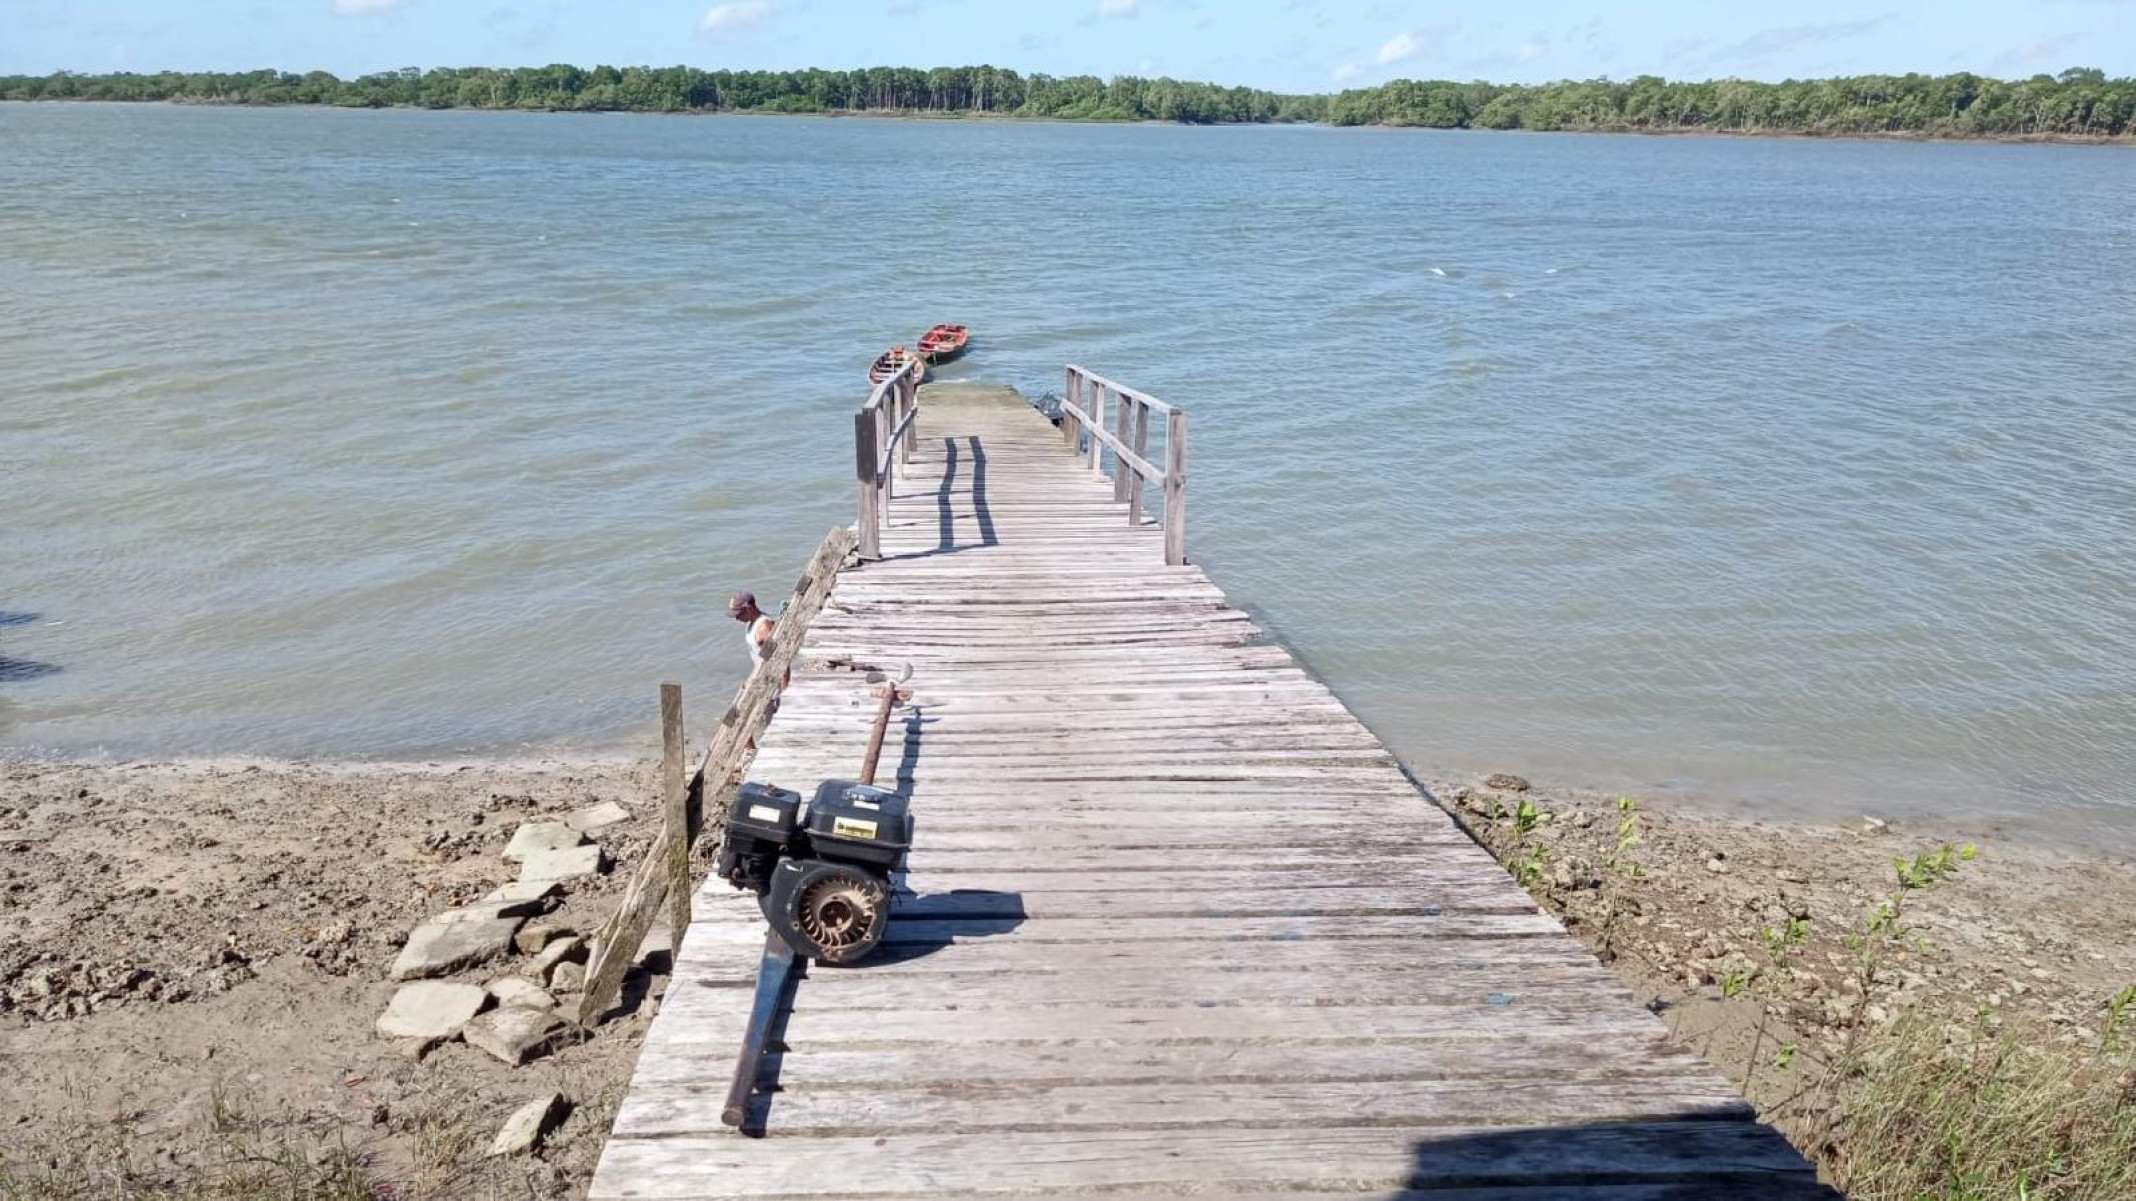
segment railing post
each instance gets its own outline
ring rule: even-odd
[[[912,450],[917,434],[917,423],[916,418],[906,428],[904,435],[900,438],[900,463],[909,466]],[[918,384],[918,374],[906,378],[903,386],[904,398],[904,411],[900,419],[916,411],[917,405],[916,391]]]
[[[878,512],[879,519],[887,516],[887,502],[894,498],[894,482],[892,478],[892,466],[895,456],[888,453],[891,449],[890,440],[893,428],[889,406],[878,404],[874,410],[876,429],[875,444],[878,456],[879,483],[882,490]]]
[[[1174,566],[1186,564],[1186,414],[1175,408],[1168,413],[1166,428],[1166,470],[1164,480],[1164,527],[1166,564]]]
[[[1134,404],[1135,415],[1131,445],[1136,455],[1147,461],[1148,451],[1149,406],[1147,402],[1138,400]],[[1127,492],[1129,526],[1136,527],[1141,526],[1142,499],[1144,480],[1139,470],[1131,470],[1127,473],[1129,481]]]
[[[858,484],[858,510],[855,528],[858,541],[858,552],[863,558],[880,559],[878,520],[878,488],[876,478],[876,425],[873,413],[863,410],[854,414],[856,469]]]
[[[1088,408],[1086,414],[1086,423],[1090,431],[1088,452],[1089,468],[1093,478],[1102,478],[1101,459],[1103,446],[1096,432],[1103,429],[1103,415],[1105,387],[1093,380],[1086,381]]]
[[[1116,395],[1114,425],[1115,436],[1121,446],[1129,446],[1131,411],[1135,404],[1125,392]],[[1117,503],[1128,500],[1129,482],[1135,475],[1134,471],[1116,456],[1115,463],[1113,500]]]
[[[690,857],[692,825],[684,776],[684,733],[681,685],[664,681],[659,688],[663,746],[660,777],[666,831],[671,953],[678,953],[691,919]]]
[[[1079,395],[1078,376],[1074,366],[1064,367],[1064,380],[1061,405],[1062,413],[1061,427],[1064,440],[1072,451],[1078,447],[1079,430],[1077,424],[1079,420],[1076,410]]]

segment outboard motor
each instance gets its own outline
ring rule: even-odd
[[[857,964],[881,943],[890,919],[893,873],[903,868],[914,830],[907,797],[873,784],[891,710],[913,694],[899,686],[912,674],[908,664],[898,681],[885,681],[858,780],[823,780],[805,805],[799,793],[762,783],[743,783],[729,809],[713,870],[738,888],[755,892],[769,925],[749,1019],[721,1120],[746,1132],[761,1064],[773,1023],[795,978],[795,958],[800,955],[821,965]]]
[[[824,780],[805,804],[798,793],[761,783],[744,783],[731,807],[714,871],[738,888],[755,892],[771,930],[796,953],[826,965],[847,965],[862,959],[880,943],[889,918],[892,873],[901,869],[912,839],[912,822],[906,797],[888,790],[852,780]]]

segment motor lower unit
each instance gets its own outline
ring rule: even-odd
[[[880,943],[889,921],[893,872],[901,870],[912,840],[912,822],[906,797],[889,790],[848,780],[825,780],[806,802],[795,792],[760,783],[743,784],[730,808],[714,871],[738,888],[755,892],[772,931],[795,952],[827,966],[859,962]]]

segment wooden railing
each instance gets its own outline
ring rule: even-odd
[[[917,389],[926,366],[916,357],[897,373],[874,386],[866,402],[854,416],[858,505],[856,529],[860,557],[871,559],[880,558],[880,530],[884,512],[894,492],[895,465],[909,462],[915,435],[913,427],[918,410]]]
[[[1161,489],[1166,564],[1185,565],[1186,413],[1155,398],[1071,364],[1065,370],[1061,430],[1071,449],[1081,449],[1086,440],[1091,473],[1104,476],[1102,449],[1111,449],[1114,457],[1114,500],[1127,502],[1129,525],[1141,526],[1145,482]],[[1147,459],[1151,411],[1163,415],[1165,466],[1161,469]],[[1113,429],[1105,428],[1106,395],[1113,396]]]
[[[808,629],[823,607],[856,542],[854,533],[841,527],[830,529],[777,615],[772,642],[712,731],[698,770],[686,780],[681,686],[666,682],[659,687],[664,752],[659,776],[663,816],[661,829],[627,886],[617,908],[592,936],[585,988],[573,1016],[582,1027],[594,1026],[615,1002],[625,974],[664,905],[670,913],[671,948],[677,952],[690,922],[690,850],[704,829],[723,830],[728,808],[756,752],[756,741],[768,726],[776,699]]]

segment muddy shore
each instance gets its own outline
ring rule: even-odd
[[[396,989],[387,968],[415,925],[514,878],[501,852],[519,822],[618,801],[632,816],[598,836],[611,864],[636,863],[657,825],[650,764],[554,761],[504,765],[0,764],[0,1073],[0,1196],[262,1195],[224,1186],[261,1161],[350,1184],[351,1196],[568,1198],[582,1195],[665,980],[664,932],[655,932],[629,990],[642,999],[594,1033],[515,1068],[459,1041],[423,1050],[373,1029]],[[1594,793],[1521,787],[1521,780],[1426,779],[1424,785],[1662,1014],[1675,1034],[1767,1104],[1789,1093],[1802,1071],[1836,1049],[1850,1020],[1888,1023],[1909,1010],[1963,1023],[1987,1007],[2075,1044],[2098,1039],[2104,998],[2136,981],[2136,866],[2126,857],[2055,851],[2001,839],[1994,830],[1858,819],[1829,826],[1773,825]],[[1874,997],[1862,1002],[1847,933],[1888,888],[1892,858],[1970,841],[1980,853],[1907,911],[1917,938],[1879,970]],[[490,1138],[513,1109],[553,1090],[569,1111],[533,1154],[486,1158]],[[571,881],[545,920],[587,930],[614,905],[622,871]],[[521,968],[498,961],[450,977],[477,984]]]

